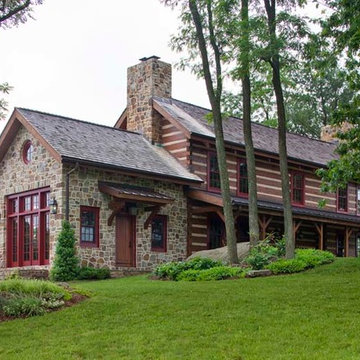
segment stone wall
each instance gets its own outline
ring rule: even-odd
[[[81,167],[70,176],[70,222],[75,228],[76,238],[80,239],[80,205],[100,207],[100,236],[98,248],[82,247],[78,246],[78,252],[83,266],[107,267],[113,270],[122,268],[116,265],[115,250],[115,219],[110,227],[107,222],[112,212],[108,205],[113,197],[98,191],[98,180],[141,186],[149,188],[176,199],[172,203],[162,207],[159,214],[168,215],[168,223],[167,252],[163,253],[151,251],[151,225],[145,231],[144,224],[149,214],[141,206],[136,219],[136,270],[152,270],[155,265],[163,262],[181,260],[186,259],[187,233],[187,201],[183,191],[183,186],[179,185],[136,177],[125,176],[113,171],[105,171],[101,169]],[[64,172],[71,168],[64,166]]]
[[[161,135],[160,118],[156,116],[152,107],[151,98],[155,96],[171,98],[171,65],[161,61],[156,57],[152,57],[147,59],[143,59],[142,62],[129,68],[127,74],[127,130],[139,132],[143,134],[151,143],[161,143]]]
[[[0,212],[1,216],[0,221],[0,268],[6,267],[6,196],[48,186],[50,186],[50,196],[55,198],[59,205],[57,216],[50,214],[50,263],[54,256],[56,235],[61,227],[62,200],[63,194],[62,187],[63,183],[62,174],[62,165],[54,159],[44,147],[22,126],[21,126],[9,149],[0,164]],[[23,145],[28,140],[32,141],[34,147],[33,156],[33,160],[28,164],[24,164],[22,153]]]

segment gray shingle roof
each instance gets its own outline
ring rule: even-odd
[[[40,112],[21,108],[16,108],[21,114],[56,151],[60,154],[63,159],[71,159],[119,168],[137,172],[154,174],[171,178],[192,181],[202,181],[197,176],[189,172],[166,151],[160,147],[151,144],[140,134],[64,117]]]
[[[177,100],[154,97],[154,101],[166,111],[185,128],[191,133],[214,138],[213,126],[208,123],[206,117],[210,110]],[[334,151],[337,145],[295,134],[287,133],[287,146],[289,158],[295,159],[312,163],[319,165],[326,165],[328,161],[338,158]],[[252,123],[253,140],[255,149],[278,155],[278,134],[277,130],[257,123]],[[244,146],[243,127],[242,119],[231,117],[225,120],[223,124],[225,141]]]

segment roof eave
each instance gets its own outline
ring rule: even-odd
[[[158,173],[148,171],[133,169],[125,167],[109,164],[93,161],[87,160],[71,157],[66,156],[62,156],[62,163],[78,163],[82,165],[91,166],[109,169],[115,170],[121,172],[125,174],[133,175],[141,175],[147,178],[152,179],[162,179],[163,181],[174,182],[178,184],[187,185],[199,184],[203,182],[200,178],[199,180],[195,179],[190,179],[178,176],[175,176]]]

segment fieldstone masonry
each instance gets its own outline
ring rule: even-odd
[[[70,222],[75,228],[76,237],[80,238],[80,205],[100,207],[100,243],[98,248],[77,246],[82,266],[107,267],[112,270],[119,269],[124,269],[116,265],[115,250],[115,219],[110,227],[107,222],[112,212],[109,208],[109,203],[113,198],[109,195],[102,193],[98,190],[98,181],[106,181],[140,186],[150,188],[156,191],[174,198],[174,202],[163,207],[159,213],[168,216],[167,252],[163,253],[151,251],[151,226],[144,230],[144,224],[150,212],[144,212],[144,206],[139,205],[139,212],[136,218],[136,270],[151,270],[159,263],[170,261],[182,260],[186,259],[187,243],[187,201],[181,185],[135,177],[125,176],[115,172],[98,169],[81,167],[70,176]],[[65,166],[63,171],[67,172],[70,168]]]
[[[161,123],[157,117],[152,107],[151,100],[153,96],[165,97],[167,98],[171,97],[171,65],[167,63],[160,61],[158,57],[142,58],[142,62],[129,68],[127,72],[128,81],[127,90],[127,130],[139,132],[143,134],[147,139],[153,143],[161,143]]]
[[[63,180],[62,165],[54,159],[35,137],[33,137],[22,125],[0,164],[0,200],[0,212],[1,216],[0,221],[0,268],[6,268],[6,196],[9,195],[44,187],[50,186],[50,196],[55,197],[58,203],[58,214],[54,215],[50,214],[50,263],[53,261],[56,237],[61,228],[62,198],[63,200]],[[27,140],[30,140],[34,146],[33,159],[29,164],[25,164],[22,157],[22,152],[23,146]]]

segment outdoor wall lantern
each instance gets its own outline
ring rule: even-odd
[[[133,216],[136,216],[138,211],[137,207],[135,206],[137,205],[129,207],[129,214]]]
[[[53,197],[52,197],[49,202],[50,212],[52,214],[57,214],[57,210],[58,206],[56,199]]]

